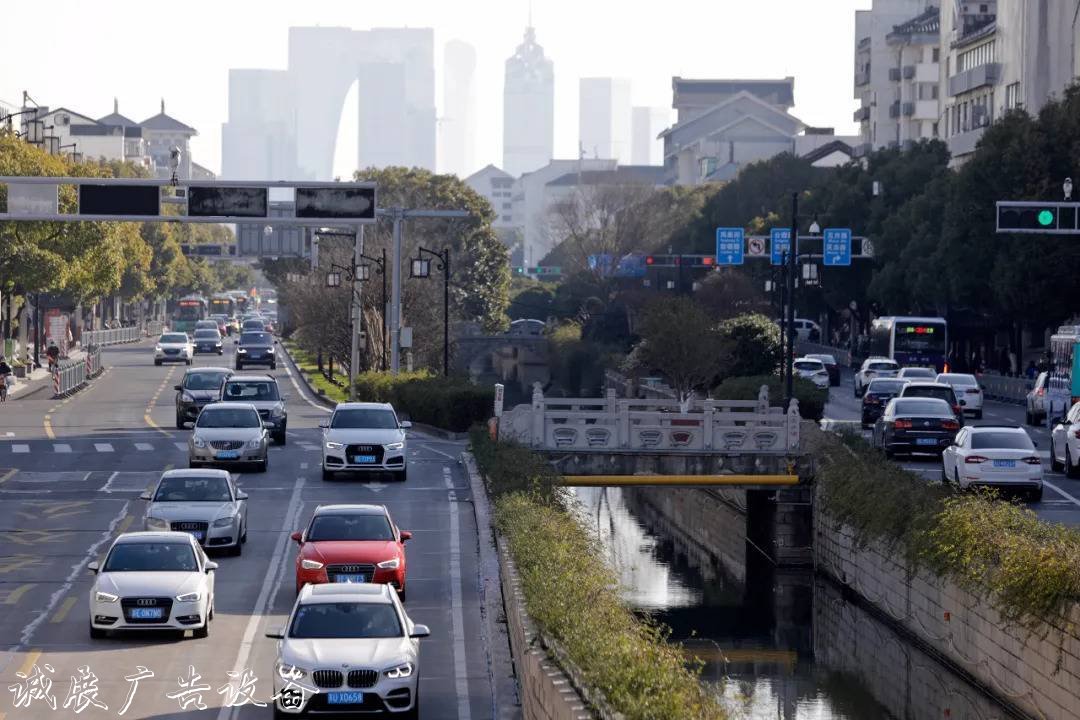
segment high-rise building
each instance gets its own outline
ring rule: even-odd
[[[451,40],[445,45],[443,68],[443,116],[439,122],[439,172],[452,173],[464,178],[475,169],[474,148],[476,109],[475,78],[476,54],[472,46],[460,40]]]
[[[515,177],[547,165],[553,155],[554,123],[554,73],[552,61],[546,58],[542,48],[536,41],[534,27],[528,26],[523,41],[517,48],[514,55],[506,61],[504,89],[503,169]]]
[[[670,113],[667,108],[660,107],[634,106],[632,110],[631,131],[632,141],[630,162],[634,165],[660,165],[663,161],[663,143],[658,137],[669,125]]]
[[[630,162],[631,146],[631,90],[629,78],[581,78],[579,88],[579,149],[587,157],[618,160],[626,163]]]
[[[226,179],[263,180],[298,178],[297,166],[296,127],[297,110],[292,101],[295,91],[294,76],[285,70],[235,69],[229,71],[229,92],[228,121],[222,125],[222,177]]]

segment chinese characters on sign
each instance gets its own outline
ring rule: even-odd
[[[791,233],[790,229],[784,228],[772,228],[770,232],[771,265],[778,266],[784,263],[785,254],[790,252],[791,240]]]
[[[716,256],[718,265],[740,265],[744,263],[745,237],[743,228],[716,228]]]
[[[850,229],[824,229],[823,254],[825,266],[851,266],[852,233]]]

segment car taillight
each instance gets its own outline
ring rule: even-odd
[[[905,420],[899,419],[894,422],[894,427],[902,429],[911,428],[914,424],[909,420]]]
[[[1041,465],[1041,459],[1035,455],[1030,457],[1024,458],[1023,462],[1030,465]]]
[[[946,430],[959,430],[959,425],[956,421],[946,420],[941,423],[941,427]]]
[[[961,412],[961,406],[957,405],[953,405],[952,408],[955,414],[959,415]]]
[[[986,462],[988,458],[981,456],[973,455],[965,458],[965,463],[972,464],[980,464]]]
[[[948,363],[944,363],[943,368],[943,373],[949,373],[950,371],[950,367]]]
[[[1039,388],[1039,389],[1035,391],[1035,395],[1040,397],[1045,395],[1046,391],[1045,388]]]
[[[1080,430],[1075,430],[1073,433],[1075,438],[1080,439]]]

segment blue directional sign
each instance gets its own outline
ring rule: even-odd
[[[852,234],[850,229],[825,229],[823,237],[823,257],[825,266],[850,266],[852,253]]]
[[[743,228],[716,228],[716,251],[717,265],[742,265],[744,261],[745,239]]]
[[[783,264],[784,254],[791,251],[791,232],[789,228],[773,228],[770,232],[771,265],[778,266]]]

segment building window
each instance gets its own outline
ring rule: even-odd
[[[504,210],[511,210],[512,208],[512,203],[510,203],[504,202],[502,208]]]
[[[931,136],[935,138],[939,136],[939,123],[935,121],[932,125],[932,129]]]
[[[934,47],[932,50],[932,62],[937,63],[940,59],[940,48]]]
[[[958,55],[957,71],[962,72],[977,67],[994,62],[996,56],[995,45],[995,41],[991,41],[965,51]]]
[[[507,222],[507,223],[511,222],[511,216],[507,215],[502,215],[501,218],[502,222]]]
[[[931,99],[935,100],[939,99],[939,85],[934,83],[931,87]]]
[[[1009,84],[1005,89],[1005,109],[1008,110],[1018,108],[1020,105],[1020,82]]]

